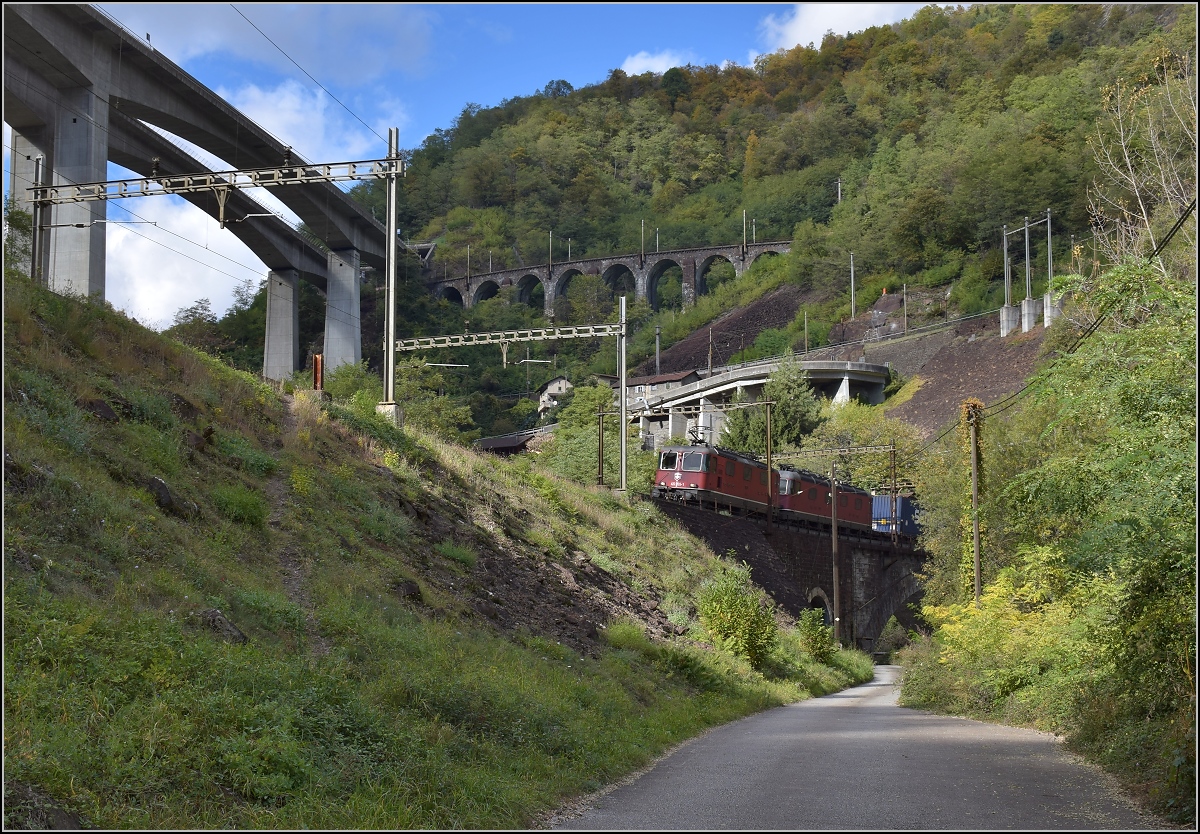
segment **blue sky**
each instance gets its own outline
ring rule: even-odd
[[[560,78],[578,88],[603,81],[615,67],[634,74],[685,65],[753,64],[755,57],[800,44],[819,44],[827,31],[844,34],[910,17],[923,3],[774,4],[712,3],[635,4],[270,4],[105,3],[99,7],[312,162],[332,162],[383,157],[388,127],[398,127],[401,148],[415,148],[435,129],[449,127],[468,102],[492,107],[509,98],[531,94]],[[159,226],[109,223],[107,299],[152,328],[168,326],[175,311],[206,296],[219,316],[230,306],[237,283],[263,278],[265,267],[230,234],[176,197],[154,197],[110,202],[109,219],[155,220]],[[219,160],[197,154],[213,167],[224,167]],[[129,174],[110,166],[110,178]]]

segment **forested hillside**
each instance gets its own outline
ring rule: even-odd
[[[577,90],[550,78],[542,91],[488,107],[468,103],[456,121],[411,151],[398,205],[404,238],[439,243],[431,274],[466,275],[469,246],[472,272],[547,262],[553,237],[556,258],[636,252],[642,244],[667,248],[742,241],[744,211],[758,240],[794,239],[792,254],[758,268],[699,312],[680,318],[679,275],[668,275],[652,307],[630,306],[633,327],[663,326],[664,346],[684,337],[716,315],[787,281],[815,291],[820,301],[806,306],[815,345],[848,313],[849,253],[854,252],[860,306],[904,284],[948,289],[947,312],[976,313],[1003,303],[1001,228],[1051,214],[1055,263],[1065,269],[1104,255],[1091,245],[1088,187],[1098,173],[1087,141],[1105,107],[1105,89],[1152,75],[1154,58],[1163,50],[1186,53],[1195,38],[1194,17],[1179,5],[982,5],[953,9],[928,6],[909,20],[759,57],[754,67],[687,66],[633,77],[614,69],[604,82]],[[554,359],[526,382],[528,367],[503,369],[495,349],[438,361],[470,362],[472,373],[452,386],[472,412],[461,428],[489,434],[519,426],[528,416],[514,398],[558,372],[579,383],[593,372],[612,372],[616,357],[611,345],[566,343],[532,357]],[[402,267],[401,336],[441,333],[495,329],[540,321],[542,298],[523,306],[507,291],[467,312],[426,296],[416,259]],[[248,288],[246,302],[206,328],[250,369],[257,367],[264,299]],[[572,281],[561,322],[612,318],[612,289],[585,275]],[[371,368],[380,368],[383,318],[374,293],[364,292],[364,349]],[[307,354],[320,350],[324,305],[309,290],[300,321]],[[1046,236],[1041,226],[1031,238],[1034,294],[1046,290]],[[382,185],[357,186],[355,195],[384,217]],[[732,280],[732,270],[715,269],[707,284],[713,296]],[[644,359],[654,340],[642,338],[632,345],[631,364]],[[1023,249],[1013,245],[1014,269],[1024,271]]]
[[[160,338],[100,303],[55,296],[18,273],[30,219],[8,208],[5,255],[5,724],[6,816],[28,825],[49,802],[94,825],[157,827],[522,827],[567,797],[601,787],[706,726],[870,676],[866,655],[834,649],[819,617],[794,623],[764,603],[748,569],[706,549],[645,503],[655,455],[632,448],[625,494],[594,486],[601,440],[622,430],[613,416],[596,425],[613,392],[589,377],[616,370],[613,339],[536,344],[524,366],[488,347],[402,359],[396,369],[403,428],[379,418],[383,310],[377,276],[362,290],[364,363],[329,372],[323,398],[311,394],[306,372],[274,386],[236,369],[261,369],[264,296],[249,283],[221,320],[200,299]],[[680,67],[574,90],[561,80],[490,109],[468,104],[454,124],[410,151],[399,211],[405,239],[437,242],[436,275],[516,265],[562,258],[638,251],[643,225],[664,248],[741,241],[744,215],[758,237],[791,240],[791,253],[761,260],[740,276],[715,267],[706,294],[684,309],[677,272],[650,302],[630,303],[630,367],[653,358],[655,327],[669,346],[756,302],[797,311],[742,334],[735,359],[850,338],[849,255],[854,252],[859,311],[903,287],[924,299],[923,321],[994,310],[1003,302],[1002,227],[1050,215],[1055,276],[1048,278],[1045,227],[1031,237],[1032,290],[1063,299],[1062,318],[1039,333],[1035,372],[1011,395],[962,390],[961,419],[932,427],[898,419],[923,385],[919,375],[893,379],[882,406],[817,399],[797,363],[784,362],[764,393],[778,404],[773,443],[801,466],[804,452],[895,444],[899,478],[912,482],[919,507],[923,631],[884,630],[904,669],[902,704],[1054,732],[1172,823],[1195,828],[1196,696],[1196,13],[1194,5],[1029,5],[925,8],[908,21],[761,57],[754,67]],[[522,301],[509,289],[466,310],[432,297],[413,257],[401,264],[399,336],[480,331],[543,323],[543,298]],[[529,426],[539,417],[529,392],[556,373],[577,385],[549,415],[559,427],[541,449],[506,460],[464,449],[464,440]],[[583,274],[555,304],[555,323],[614,320],[614,288]],[[836,458],[840,478],[869,486],[894,476],[889,454]],[[324,300],[302,286],[301,331],[307,355],[321,351]],[[729,421],[739,449],[766,449],[765,415],[751,408]],[[382,188],[359,186],[353,193],[383,217]],[[606,479],[616,474],[617,442],[603,442]],[[1012,246],[1013,270],[1024,278],[1024,247]]]

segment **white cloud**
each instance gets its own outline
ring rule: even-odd
[[[417,74],[425,69],[432,34],[430,11],[408,4],[241,4],[237,9],[230,4],[163,3],[101,4],[101,8],[141,40],[147,37],[154,48],[181,65],[193,59],[218,54],[254,62],[289,75],[298,74],[297,64],[324,84],[359,84],[372,81],[391,69]]]
[[[286,80],[272,88],[250,83],[234,90],[216,89],[218,94],[285,144],[291,146],[301,158],[311,162],[335,162],[382,157],[386,152],[386,131],[382,148],[379,137],[365,126],[346,115],[344,110],[323,91],[294,80]],[[392,111],[403,111],[402,105],[392,100]],[[395,112],[396,117],[402,117],[402,112]]]
[[[789,13],[767,16],[760,24],[760,33],[768,51],[786,50],[798,45],[819,47],[826,33],[830,31],[842,35],[858,32],[873,26],[894,23],[908,18],[925,5],[920,3],[844,3],[838,4],[803,3],[795,5]]]
[[[637,75],[647,72],[652,72],[660,74],[673,67],[686,66],[690,61],[685,55],[669,50],[653,54],[643,51],[627,57],[621,66],[622,70],[630,75]]]
[[[172,195],[130,199],[109,205],[111,220],[126,219],[150,221],[126,225],[113,221],[106,224],[106,300],[147,326],[160,330],[171,325],[176,311],[208,297],[213,311],[219,318],[232,306],[234,288],[248,279],[256,284],[268,271],[258,258],[228,230],[223,230],[201,210]]]

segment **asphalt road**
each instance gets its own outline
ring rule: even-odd
[[[1119,830],[1165,828],[1163,824],[1138,812],[1107,775],[1066,751],[1054,735],[911,710],[897,705],[899,666],[878,666],[874,682],[832,695],[778,708],[718,728],[683,745],[641,775],[549,820],[554,830],[925,830],[932,829]]]

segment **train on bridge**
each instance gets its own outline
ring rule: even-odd
[[[740,514],[765,515],[769,496],[772,504],[772,519],[810,526],[832,524],[834,504],[830,479],[813,472],[784,465],[768,471],[767,464],[755,456],[711,445],[663,447],[660,451],[657,469],[651,494],[653,498],[727,510]],[[836,516],[839,529],[852,529],[867,533],[897,533],[904,536],[916,536],[915,505],[911,495],[897,496],[894,518],[890,495],[877,495],[848,483],[837,482],[836,487]],[[775,479],[774,495],[768,496],[768,477]]]

